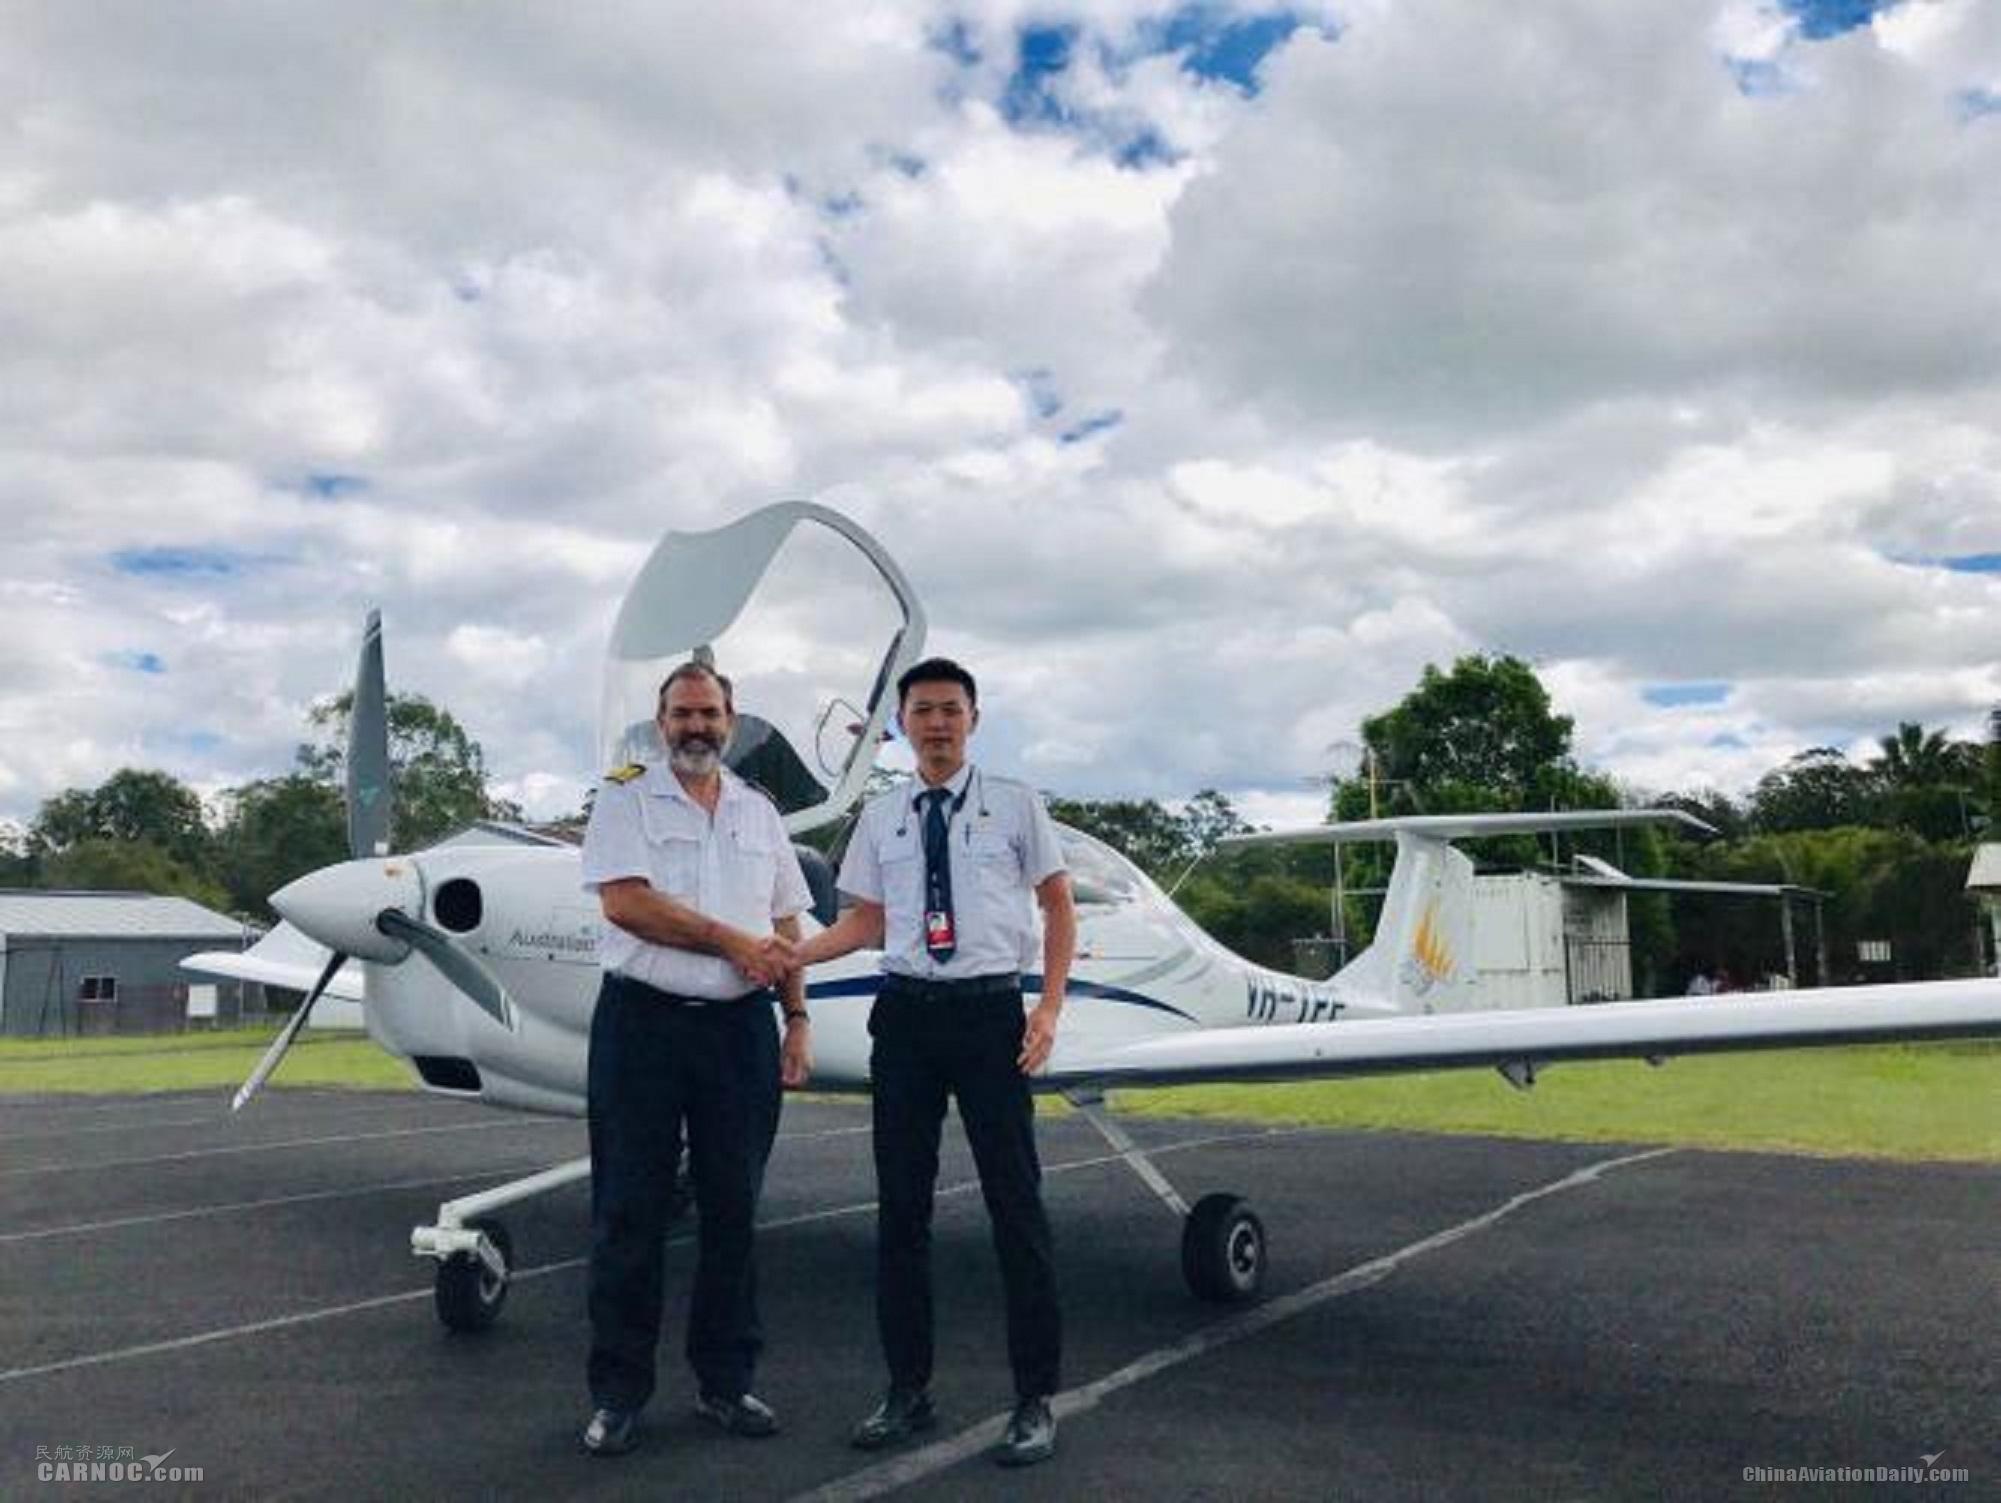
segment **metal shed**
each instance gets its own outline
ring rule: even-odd
[[[46,1036],[177,1031],[195,1022],[228,1025],[238,1020],[243,1005],[241,983],[194,983],[178,966],[182,958],[203,949],[244,948],[256,938],[256,930],[185,898],[141,893],[0,889],[0,1035]]]

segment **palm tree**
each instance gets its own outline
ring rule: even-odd
[[[1889,786],[1896,789],[1947,786],[1965,786],[1975,781],[1980,750],[1969,743],[1954,742],[1944,730],[1927,731],[1919,722],[1901,722],[1895,734],[1879,739],[1880,754],[1870,762],[1870,768]]]

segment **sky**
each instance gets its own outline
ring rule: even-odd
[[[129,765],[163,767],[207,794],[288,769],[311,703],[348,682],[365,610],[383,611],[392,686],[445,703],[482,744],[498,790],[538,816],[573,811],[593,780],[602,643],[625,585],[663,531],[705,529],[782,498],[835,505],[883,539],[927,601],[934,645],[977,668],[986,718],[976,754],[1061,795],[1181,797],[1213,785],[1264,821],[1314,819],[1366,716],[1396,703],[1427,665],[1483,651],[1527,657],[1575,724],[1577,756],[1641,791],[1744,788],[1807,746],[1864,750],[1903,719],[1977,736],[2001,680],[2001,6],[1966,0],[1687,4],[1687,0],[1357,0],[1344,4],[782,4],[0,3],[0,820]]]

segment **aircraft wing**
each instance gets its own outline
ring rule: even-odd
[[[1066,1052],[1060,1040],[1049,1078],[1059,1084],[1159,1084],[1323,1077],[1616,1057],[1661,1057],[1693,1053],[1948,1038],[2001,1037],[2001,981],[1979,980],[1719,995],[1714,997],[1184,1031],[1132,1042]]]
[[[308,938],[289,923],[281,923],[247,951],[207,951],[188,956],[181,962],[182,968],[195,973],[268,984],[303,993],[311,990],[332,953]],[[327,988],[325,996],[360,1002],[364,997],[363,976],[358,962],[344,965]]]

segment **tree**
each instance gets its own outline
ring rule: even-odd
[[[1715,789],[1702,788],[1691,792],[1670,793],[1655,801],[1658,807],[1678,809],[1703,821],[1713,829],[1718,837],[1727,840],[1739,838],[1749,831],[1749,817],[1745,809],[1727,795]]]
[[[75,842],[52,854],[41,863],[39,875],[42,887],[91,891],[129,891],[179,895],[220,911],[229,908],[229,895],[215,879],[191,867],[149,841],[92,837]]]
[[[213,844],[199,796],[172,776],[155,770],[123,768],[93,790],[71,789],[44,802],[30,831],[31,854],[48,856],[87,841],[144,842],[166,853],[183,866],[205,872],[213,857]]]
[[[488,795],[482,750],[449,711],[422,696],[391,694],[386,701],[393,796],[392,844],[399,849],[416,849],[479,819],[520,819],[518,807]],[[299,745],[296,759],[303,774],[334,789],[341,788],[345,769],[345,747],[353,694],[349,691],[314,708],[309,723],[321,732],[319,740]]]
[[[1189,846],[1188,832],[1182,821],[1156,800],[1050,800],[1048,806],[1052,819],[1094,836],[1118,850],[1158,881],[1170,881],[1195,853]]]
[[[342,797],[329,785],[300,772],[285,777],[255,781],[230,791],[230,812],[218,836],[221,869],[237,909],[269,915],[268,896],[300,875],[348,858]]]
[[[1179,820],[1192,854],[1205,855],[1214,850],[1219,841],[1229,836],[1251,832],[1252,826],[1239,813],[1227,797],[1217,790],[1210,788],[1198,791],[1182,810]]]
[[[1401,810],[1437,812],[1433,801],[1442,796],[1490,809],[1543,808],[1561,774],[1576,771],[1569,754],[1574,720],[1553,712],[1548,694],[1529,663],[1510,655],[1495,657],[1477,654],[1459,658],[1448,673],[1427,664],[1416,689],[1393,709],[1362,721],[1362,736],[1375,777],[1391,779]]]
[[[1926,731],[1920,723],[1901,722],[1894,735],[1879,738],[1879,754],[1871,761],[1870,768],[1892,788],[1930,787],[1939,785],[1968,786],[1977,778],[1979,749],[1971,743],[1953,742],[1944,730]]]
[[[1879,739],[1879,753],[1869,764],[1882,789],[1886,821],[1932,839],[1967,838],[1971,833],[1971,802],[1977,802],[1983,771],[1982,749],[1974,743],[1952,741],[1944,730],[1926,731],[1920,723],[1900,722],[1895,734]]]
[[[1765,833],[1874,824],[1881,815],[1881,785],[1870,772],[1853,764],[1835,747],[1816,747],[1800,752],[1781,767],[1768,772],[1758,783],[1750,796],[1750,824],[1754,830]]]

